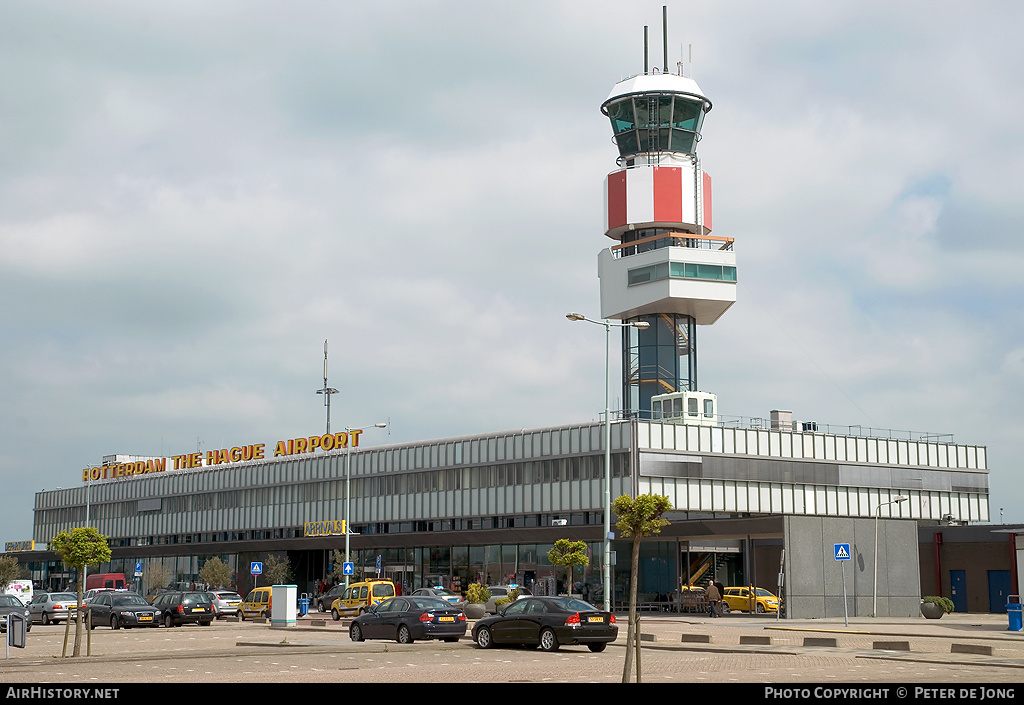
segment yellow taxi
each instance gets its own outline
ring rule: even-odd
[[[331,606],[332,617],[335,621],[340,620],[341,616],[360,615],[370,607],[396,595],[395,585],[389,580],[373,579],[351,584],[340,597],[333,602]]]
[[[749,611],[752,603],[754,604],[754,609],[757,613],[778,612],[779,599],[776,595],[760,587],[753,588],[755,597],[751,598],[751,587],[745,586],[743,587],[726,587],[723,596],[723,600],[728,606],[730,611]]]

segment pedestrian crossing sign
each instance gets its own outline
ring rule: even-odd
[[[835,561],[851,560],[850,544],[846,543],[838,543],[834,545]]]

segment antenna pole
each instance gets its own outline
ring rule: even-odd
[[[663,66],[664,64],[663,73],[669,73],[668,49],[667,28],[667,6],[663,6]]]
[[[648,27],[646,24],[644,27],[644,73],[645,75],[649,73],[649,60],[648,37]]]

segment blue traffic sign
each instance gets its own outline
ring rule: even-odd
[[[343,575],[354,575],[354,562],[343,562]]]
[[[850,544],[846,543],[834,544],[835,561],[851,560]]]
[[[262,574],[262,562],[252,562],[251,565],[251,571],[250,571],[253,576]]]

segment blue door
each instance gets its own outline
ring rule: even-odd
[[[968,612],[967,604],[966,577],[964,570],[950,570],[951,599],[954,605],[954,612]]]
[[[989,611],[992,613],[1006,613],[1006,608],[1007,598],[1012,588],[1011,575],[1009,570],[988,570],[989,597]]]

